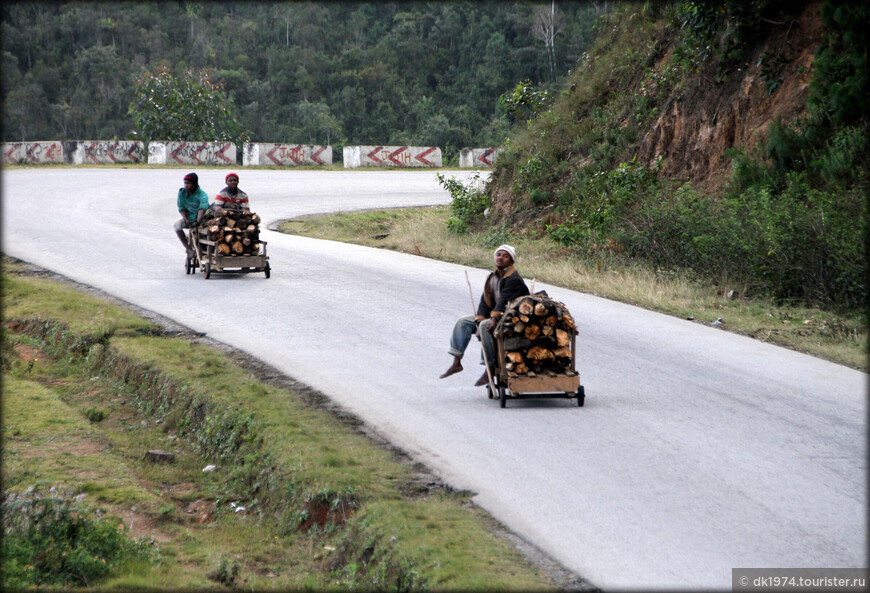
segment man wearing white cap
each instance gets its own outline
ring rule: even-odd
[[[454,357],[454,361],[440,378],[445,378],[463,370],[461,359],[472,335],[476,332],[481,338],[487,361],[491,363],[496,360],[492,340],[492,333],[508,302],[520,296],[529,295],[529,290],[524,281],[514,267],[516,256],[515,249],[509,245],[501,245],[495,251],[494,256],[495,270],[487,277],[476,315],[470,315],[459,318],[454,327],[448,352]],[[486,371],[475,384],[479,386],[489,382]]]

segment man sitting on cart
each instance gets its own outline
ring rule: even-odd
[[[225,209],[249,211],[249,202],[248,195],[239,188],[239,176],[235,173],[231,172],[226,176],[225,181],[227,185],[216,195],[213,207],[217,212],[221,209]]]
[[[183,177],[183,187],[179,189],[177,197],[177,208],[182,217],[175,222],[174,229],[178,237],[188,252],[188,257],[193,257],[183,229],[199,224],[209,206],[208,195],[198,184],[198,175],[192,171]]]
[[[459,318],[454,327],[448,352],[454,357],[454,361],[440,378],[445,378],[463,370],[461,359],[472,335],[476,333],[481,339],[487,364],[494,373],[495,352],[492,339],[492,334],[508,302],[518,297],[528,295],[530,291],[514,266],[516,256],[515,249],[509,245],[500,245],[494,253],[494,261],[496,268],[486,279],[483,292],[475,315],[470,315]],[[489,380],[486,370],[475,384],[477,386],[485,385]]]

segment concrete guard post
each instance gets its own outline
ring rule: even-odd
[[[503,150],[499,148],[463,148],[460,153],[460,168],[488,168],[494,166],[497,155]]]
[[[174,142],[150,142],[148,148],[148,164],[156,164],[161,165],[172,164],[201,165],[205,164],[236,165],[236,145],[231,142]]]
[[[145,146],[143,141],[122,141],[87,141],[77,142],[73,155],[72,162],[77,165],[86,164],[145,163]]]
[[[343,150],[344,168],[369,167],[442,167],[442,153],[439,147],[382,146],[381,146],[346,146]]]
[[[243,166],[271,165],[276,166],[323,165],[331,165],[333,160],[332,153],[332,145],[312,145],[269,143],[245,143],[243,149]]]
[[[1,143],[0,150],[2,150],[2,164],[64,164],[64,154],[63,143],[59,141],[45,141],[43,142],[33,142]]]

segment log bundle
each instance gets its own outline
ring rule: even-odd
[[[223,256],[246,255],[258,255],[260,250],[259,233],[260,216],[249,211],[222,210],[216,211],[209,209],[201,222],[200,228],[205,230],[205,238],[216,243],[216,253]]]
[[[550,299],[543,291],[534,295],[520,297],[510,302],[494,332],[495,336],[503,339],[505,358],[503,362],[507,371],[520,375],[539,374],[574,374],[572,339],[576,332],[575,322],[564,304]]]

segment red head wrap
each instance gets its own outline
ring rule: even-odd
[[[230,177],[234,177],[238,180],[239,180],[239,176],[236,173],[232,172],[228,174],[227,175],[225,178],[225,183]]]

